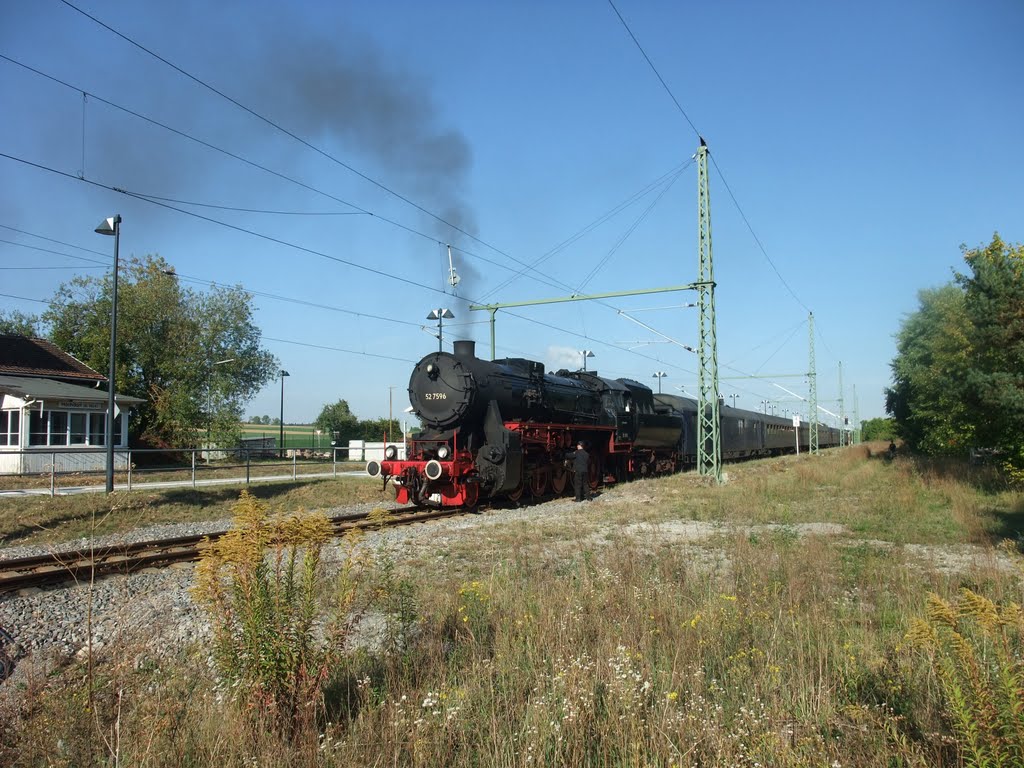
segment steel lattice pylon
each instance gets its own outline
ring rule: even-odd
[[[710,204],[707,161],[708,149],[702,137],[697,154],[698,174],[698,203],[699,255],[698,296],[699,315],[697,453],[698,470],[700,475],[713,477],[717,483],[721,480],[720,406],[714,292],[715,285],[713,271]]]
[[[816,371],[814,333],[814,322],[813,313],[809,313],[809,370],[808,374],[809,384],[809,455],[819,455],[819,436],[818,432]]]
[[[849,443],[847,436],[847,430],[844,399],[843,394],[842,362],[840,360],[838,365],[839,377],[839,416],[840,438],[839,443],[841,447]]]

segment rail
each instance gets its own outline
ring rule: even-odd
[[[0,560],[0,594],[25,588],[63,583],[89,581],[98,576],[121,573],[129,573],[144,567],[160,567],[180,562],[194,561],[201,557],[204,543],[220,538],[225,532],[111,545],[11,559]],[[348,514],[329,518],[335,534],[342,534],[349,530],[405,525],[464,514],[465,510],[453,508],[399,511],[384,520],[370,519],[368,513]]]

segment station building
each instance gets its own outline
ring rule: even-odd
[[[27,474],[47,472],[103,471],[106,466],[106,422],[108,401],[107,378],[45,339],[0,333],[0,474]],[[122,470],[127,468],[128,421],[130,410],[145,400],[115,393],[116,415],[114,423],[115,469]]]

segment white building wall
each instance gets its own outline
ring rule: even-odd
[[[102,471],[106,469],[106,446],[29,446],[30,414],[33,407],[39,407],[37,402],[32,402],[7,394],[0,394],[0,409],[19,411],[19,445],[0,446],[0,474],[31,474],[56,472],[65,473]],[[125,471],[128,467],[128,451],[116,446],[127,446],[129,411],[125,408],[122,412],[119,435],[115,435],[114,471]]]
[[[404,460],[406,456],[406,445],[401,442],[377,442],[357,440],[349,441],[347,461],[368,461],[372,460],[383,461],[386,446],[393,445],[398,449],[398,459]]]

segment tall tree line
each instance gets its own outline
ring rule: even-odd
[[[906,317],[897,336],[897,354],[892,363],[893,385],[886,390],[886,410],[893,416],[898,433],[913,450],[932,455],[962,455],[973,447],[997,449],[1009,469],[1024,479],[1024,246],[1007,244],[996,233],[989,245],[971,249],[962,246],[966,271],[956,273],[951,284],[919,292],[919,310]]]

